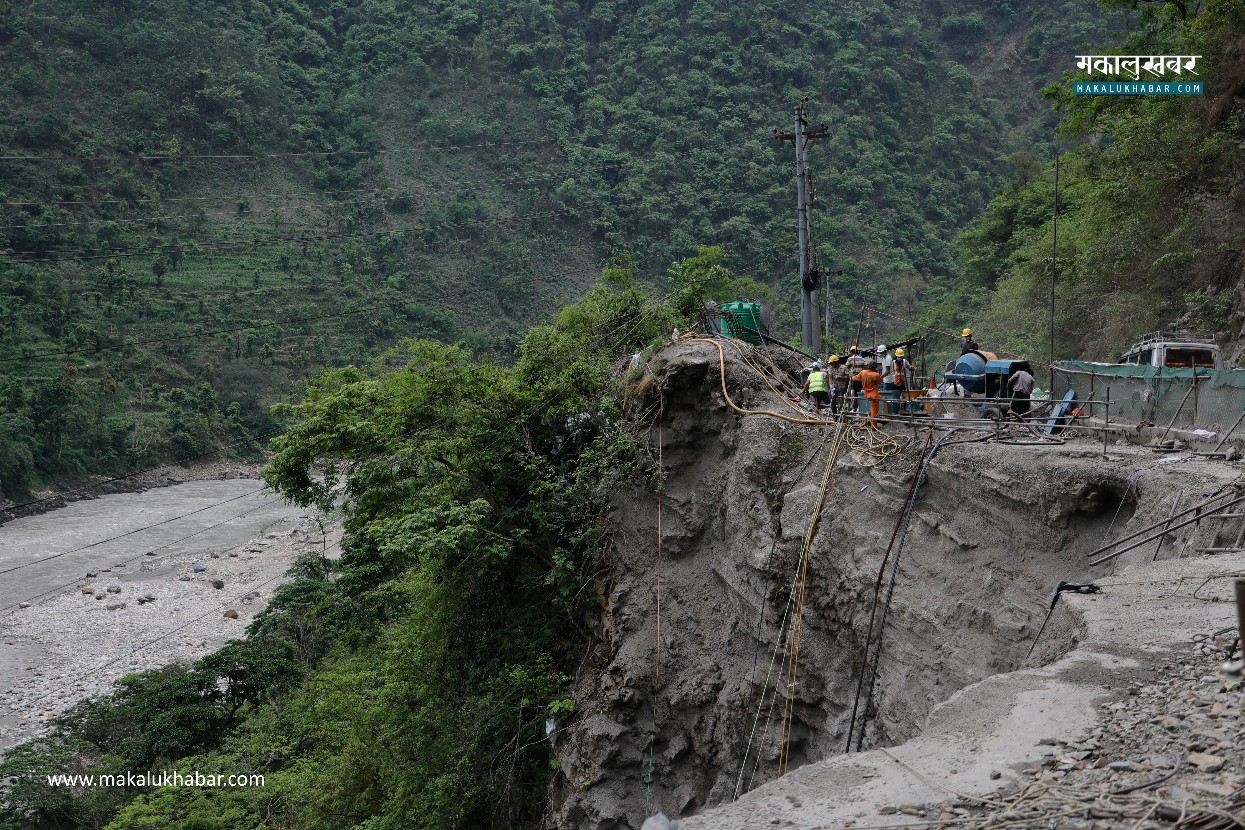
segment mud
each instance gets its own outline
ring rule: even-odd
[[[924,436],[894,425],[887,428],[908,445],[883,460],[858,451],[842,454],[811,550],[796,683],[788,685],[782,624],[825,466],[830,428],[787,423],[765,415],[744,415],[729,406],[721,394],[717,350],[708,344],[680,343],[663,349],[650,365],[655,378],[642,409],[664,393],[661,582],[658,614],[656,474],[615,498],[599,596],[598,640],[576,681],[577,712],[553,734],[560,772],[551,790],[551,827],[602,830],[637,829],[647,814],[694,815],[777,779],[786,702],[793,712],[787,749],[787,770],[818,765],[844,752],[881,561],[907,495]],[[1009,717],[1020,698],[1030,702],[1024,735],[1091,718],[1094,691],[1078,674],[1112,676],[1133,667],[1126,656],[1059,662],[1086,634],[1080,614],[1055,613],[1030,661],[1024,662],[1057,581],[1108,577],[1114,567],[1151,555],[1150,547],[1090,572],[1085,555],[1101,543],[1167,515],[1173,492],[1208,493],[1238,477],[1236,468],[1187,455],[1157,457],[1144,448],[1087,441],[1041,446],[965,443],[945,446],[930,465],[907,535],[887,622],[877,684],[862,749],[900,745],[922,736],[931,715],[955,698],[963,716],[952,724]],[[786,410],[753,370],[729,354],[726,383],[737,406]],[[1206,525],[1171,533],[1159,552],[1166,559],[1206,543]],[[1060,667],[1053,675],[1020,680],[1010,673],[1044,663]],[[1015,735],[1004,738],[976,768],[1005,756]]]

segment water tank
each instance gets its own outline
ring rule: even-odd
[[[721,325],[721,331],[724,336],[740,339],[756,345],[761,345],[763,341],[757,332],[761,331],[761,304],[753,302],[732,302],[721,305],[723,314]],[[754,330],[747,332],[744,327]]]

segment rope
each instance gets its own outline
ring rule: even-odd
[[[664,483],[663,448],[664,395],[659,392],[658,449],[658,480],[657,503],[657,552],[656,575],[656,635],[655,684],[660,684],[661,630],[661,575],[662,553],[662,512]]]
[[[874,466],[863,462],[866,457],[876,458],[880,461],[898,454],[910,443],[911,439],[905,436],[901,439],[884,433],[880,430],[863,425],[856,425],[849,433],[847,438],[849,447],[853,450],[858,466]]]
[[[724,350],[719,342],[713,339],[701,337],[687,338],[685,342],[702,342],[712,344],[719,352],[719,361],[721,390],[725,401],[733,409],[741,414],[752,415],[765,415],[773,417],[792,423],[815,425],[835,425],[839,421],[833,420],[810,418],[798,418],[770,410],[749,409],[738,406],[729,395],[726,384],[726,374]]]
[[[733,799],[738,799],[744,791],[744,777],[747,767],[747,760],[756,735],[770,680],[773,675],[787,622],[790,617],[797,591],[797,582],[793,580],[771,656],[771,660],[762,687],[762,692],[742,760]],[[810,521],[810,526],[800,564],[797,568],[797,581],[804,569],[809,544],[824,502],[827,490],[829,473],[836,461],[841,448],[845,431],[845,424],[841,419],[837,424],[834,441],[823,479],[818,509]],[[776,686],[770,706],[771,715],[778,691]],[[769,716],[762,734],[768,733]],[[755,763],[759,766],[760,756],[759,749]]]
[[[788,672],[787,695],[784,701],[784,718],[778,770],[780,776],[785,773],[790,759],[790,742],[794,719],[795,698],[798,679],[798,664],[806,593],[808,566],[812,544],[830,485],[834,468],[842,443],[844,433],[841,420],[834,447],[823,474],[819,496],[806,532],[798,570],[798,593],[792,625],[788,635]]]
[[[905,507],[897,523],[879,572],[869,630],[871,636],[873,617],[877,607],[877,589],[890,556],[890,551],[898,540],[879,625],[875,651],[870,670],[868,655],[871,639],[866,640],[861,678],[861,682],[867,670],[870,675],[869,686],[865,698],[865,708],[855,750],[860,751],[863,745],[865,730],[870,719],[870,706],[879,673],[884,634],[908,529],[920,491],[930,464],[939,450],[948,444],[948,439],[953,435],[954,430],[940,437],[921,457]],[[853,707],[852,723],[849,728],[848,745],[849,750],[855,725],[855,716],[860,700],[861,685],[858,684],[857,699]],[[989,439],[989,434],[977,438],[949,443],[966,443]]]
[[[789,391],[785,395],[785,390],[781,391],[774,386],[768,374],[756,366],[749,358],[739,342],[732,340],[731,343],[736,349],[741,359],[759,375],[773,393],[785,406],[794,410],[802,416],[807,414],[795,404],[794,404],[789,396]]]
[[[772,575],[766,582],[761,600],[758,604],[758,617],[756,626],[753,664],[749,672],[750,692],[756,689],[755,676],[763,639],[763,629],[766,602],[774,582]],[[830,436],[826,435],[794,477],[791,485],[783,494],[784,498],[802,479],[808,468],[825,448]],[[739,798],[743,772],[746,768],[747,756],[750,751],[752,736],[751,734],[744,754],[741,758],[741,775],[732,800]],[[781,535],[775,532],[763,569],[768,572]],[[760,707],[763,707],[769,675],[767,673],[766,682],[762,687],[761,699],[758,703],[758,719]],[[785,616],[780,630],[780,640],[782,630],[785,626]]]
[[[909,503],[913,501],[913,495],[916,489],[917,471],[915,471],[905,501],[905,508],[897,520],[878,572],[866,635],[866,639],[862,652],[858,683],[852,711],[849,722],[849,731],[844,752],[850,752],[853,735],[862,692],[865,674],[868,668],[869,650],[872,640],[872,633],[879,601],[883,576],[888,561]],[[923,464],[927,455],[932,434],[931,432],[918,460],[918,472]]]

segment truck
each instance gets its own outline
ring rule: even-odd
[[[1140,336],[1119,359],[1117,363],[1168,368],[1201,368],[1220,369],[1220,351],[1211,335],[1187,332],[1171,332],[1157,331]]]

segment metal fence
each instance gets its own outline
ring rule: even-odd
[[[1080,361],[1062,361],[1055,364],[1055,396],[1060,396],[1069,388],[1076,390],[1078,400],[1104,401],[1110,399],[1110,420],[1131,424],[1148,423],[1163,427],[1187,430],[1200,429],[1215,433],[1220,437],[1238,423],[1245,412],[1245,371],[1197,369],[1196,378],[1192,369],[1168,369],[1159,367],[1088,363]],[[1240,425],[1231,433],[1238,437],[1245,435]],[[1101,417],[1103,407],[1094,407],[1094,416]]]

